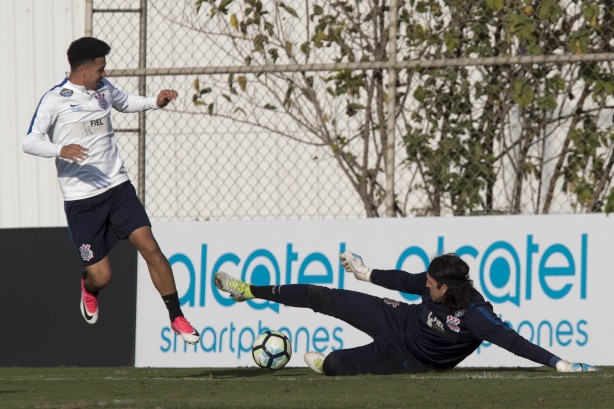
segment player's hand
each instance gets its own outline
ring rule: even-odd
[[[158,107],[162,108],[169,104],[172,101],[176,99],[178,95],[177,91],[173,90],[162,90],[158,95],[156,103]]]
[[[76,163],[81,162],[89,157],[88,153],[88,149],[81,146],[77,144],[71,144],[62,147],[60,151],[60,157],[71,160]]]
[[[342,265],[347,272],[352,272],[357,279],[363,281],[370,282],[370,278],[372,269],[365,266],[363,260],[359,255],[346,251],[339,256],[342,261]]]
[[[565,360],[561,360],[556,364],[556,368],[558,372],[581,372],[600,371],[599,367],[594,366],[584,363],[571,363]]]

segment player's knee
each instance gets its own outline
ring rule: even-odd
[[[329,309],[332,305],[334,298],[334,291],[330,288],[319,286],[313,285],[309,287],[308,294],[313,310],[317,312],[325,311]]]
[[[356,369],[354,367],[354,363],[348,361],[344,358],[344,354],[340,351],[333,351],[325,358],[322,369],[325,375],[330,376],[350,375],[357,373]]]
[[[155,264],[162,263],[166,261],[166,259],[164,255],[161,251],[159,246],[158,246],[157,242],[153,241],[151,242],[143,243],[138,249],[139,252],[146,261],[150,264]]]
[[[101,290],[109,284],[111,280],[111,271],[102,270],[100,271],[89,271],[85,273],[83,278],[88,280],[86,285],[89,290],[96,291]]]
[[[152,241],[145,241],[147,242],[139,243],[140,244],[138,249],[140,253],[147,255],[154,255],[161,252],[161,251],[157,243],[158,242]]]

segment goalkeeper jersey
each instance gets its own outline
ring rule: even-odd
[[[422,299],[422,303],[412,306],[406,320],[406,346],[421,363],[435,369],[449,369],[455,366],[476,350],[483,341],[488,341],[524,358],[540,364],[555,367],[560,358],[527,340],[502,321],[494,312],[491,304],[475,289],[468,309],[457,311],[452,311],[433,301],[426,285],[426,273],[412,274],[398,270],[373,270],[371,277],[373,283],[389,289],[419,295]]]
[[[150,98],[124,93],[113,86],[106,78],[102,79],[100,87],[96,90],[88,90],[83,86],[73,84],[67,78],[44,94],[33,116],[26,136],[23,141],[23,148],[26,153],[43,157],[55,157],[59,186],[66,201],[77,200],[95,196],[129,180],[124,164],[116,144],[111,118],[111,108],[123,112],[139,112],[158,108],[155,97]],[[78,163],[59,157],[62,146],[77,144],[88,149],[89,157]]]

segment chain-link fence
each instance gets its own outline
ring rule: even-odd
[[[614,163],[612,130],[614,98],[612,1],[556,0],[417,1],[233,0],[94,0],[93,35],[109,42],[113,49],[106,64],[114,85],[134,94],[141,88],[150,96],[165,88],[178,89],[181,98],[163,111],[149,112],[144,123],[132,115],[114,114],[113,121],[131,177],[140,187],[150,217],[160,220],[347,218],[399,215],[542,214],[610,211],[614,206],[614,191],[611,184]]]

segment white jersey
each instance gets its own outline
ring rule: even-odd
[[[44,94],[34,114],[27,134],[23,142],[23,152],[43,157],[55,157],[59,185],[66,201],[83,199],[100,194],[111,188],[129,180],[123,161],[120,156],[111,122],[111,108],[124,112],[138,112],[158,108],[155,97],[149,98],[125,93],[117,89],[103,77],[100,87],[94,91],[72,83],[66,79]],[[78,163],[59,157],[62,146],[77,144],[88,149],[89,157]]]

